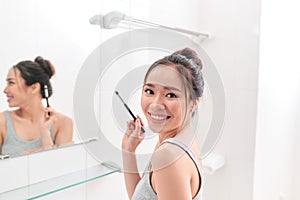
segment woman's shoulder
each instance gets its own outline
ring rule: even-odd
[[[73,126],[73,122],[72,118],[65,114],[57,111],[55,113],[55,123],[54,121],[55,126],[57,129],[61,129],[65,127],[71,127]]]
[[[5,112],[6,112],[8,111],[4,111],[0,112],[0,127],[2,131],[2,127],[6,125],[6,121]]]
[[[155,151],[153,154],[151,159],[152,167],[156,170],[162,169],[171,165],[176,165],[180,163],[184,158],[186,154],[184,150],[178,146],[171,143],[166,143],[168,142],[161,144]]]
[[[0,112],[0,137],[1,137],[0,139],[2,142],[5,137],[6,133],[5,134],[6,130],[6,120],[4,112]]]
[[[0,112],[0,125],[5,121],[5,117],[4,112]]]
[[[64,123],[67,122],[72,122],[73,121],[71,117],[61,112],[56,111],[55,116],[57,119],[57,121],[63,121]]]
[[[168,166],[172,165],[176,166],[177,165],[181,166],[184,162],[184,166],[191,165],[189,166],[194,166],[194,162],[190,154],[194,154],[195,159],[199,161],[200,162],[199,156],[196,156],[199,152],[197,148],[197,144],[195,141],[188,144],[186,144],[182,141],[177,139],[171,139],[171,141],[168,140],[163,142],[155,151],[152,156],[151,161],[152,164],[155,169],[161,169]]]

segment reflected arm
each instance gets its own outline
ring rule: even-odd
[[[57,126],[57,132],[55,136],[55,145],[58,146],[62,146],[66,145],[73,144],[73,140],[72,142],[73,136],[73,123],[72,119],[64,115],[58,113],[58,116],[55,123],[55,126]]]

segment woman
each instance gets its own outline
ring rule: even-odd
[[[192,117],[203,93],[204,83],[201,71],[202,64],[195,51],[189,48],[185,48],[161,59],[152,64],[145,77],[141,101],[142,109],[147,119],[149,127],[152,131],[158,133],[159,139],[147,169],[141,178],[138,171],[135,152],[138,146],[142,141],[144,136],[141,130],[142,123],[139,117],[136,121],[129,121],[122,143],[124,172],[126,187],[129,198],[133,200],[142,199],[176,200],[201,199],[202,180],[199,153],[191,125]]]
[[[4,91],[7,97],[7,101],[10,107],[17,107],[17,109],[9,111],[0,112],[0,154],[6,154],[14,156],[40,150],[48,149],[54,146],[59,146],[72,143],[73,129],[73,123],[71,119],[63,114],[55,111],[50,107],[44,107],[42,103],[42,99],[52,95],[52,87],[50,81],[55,72],[54,66],[48,61],[39,56],[33,61],[22,61],[20,62],[9,70],[6,80],[7,84]],[[45,93],[45,85],[49,89]]]

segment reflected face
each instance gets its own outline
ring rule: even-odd
[[[147,78],[143,87],[142,97],[141,102],[141,106],[149,124],[149,128],[154,132],[176,134],[185,124],[189,122],[191,115],[191,102],[187,102],[187,96],[185,86],[182,80],[181,75],[177,72],[175,68],[171,66],[159,65],[152,70],[149,74]]]
[[[14,68],[9,71],[9,72],[6,79],[7,84],[3,92],[6,94],[7,98],[7,102],[9,103],[9,107],[19,107],[27,101],[28,101],[29,89],[28,90],[29,87],[25,85],[25,80],[22,78],[19,70],[15,68],[14,70]]]

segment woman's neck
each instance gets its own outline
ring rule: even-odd
[[[44,107],[42,103],[40,103],[42,102],[33,104],[23,107],[21,107],[14,112],[21,118],[26,119],[32,121],[40,120],[40,118],[44,111]]]
[[[190,125],[186,125],[186,126],[179,128],[181,129],[174,130],[170,132],[166,133],[159,133],[159,139],[158,143],[160,144],[161,143],[165,140],[169,138],[174,138],[178,139],[182,141],[189,141],[194,140],[195,134],[192,130],[191,126]]]

